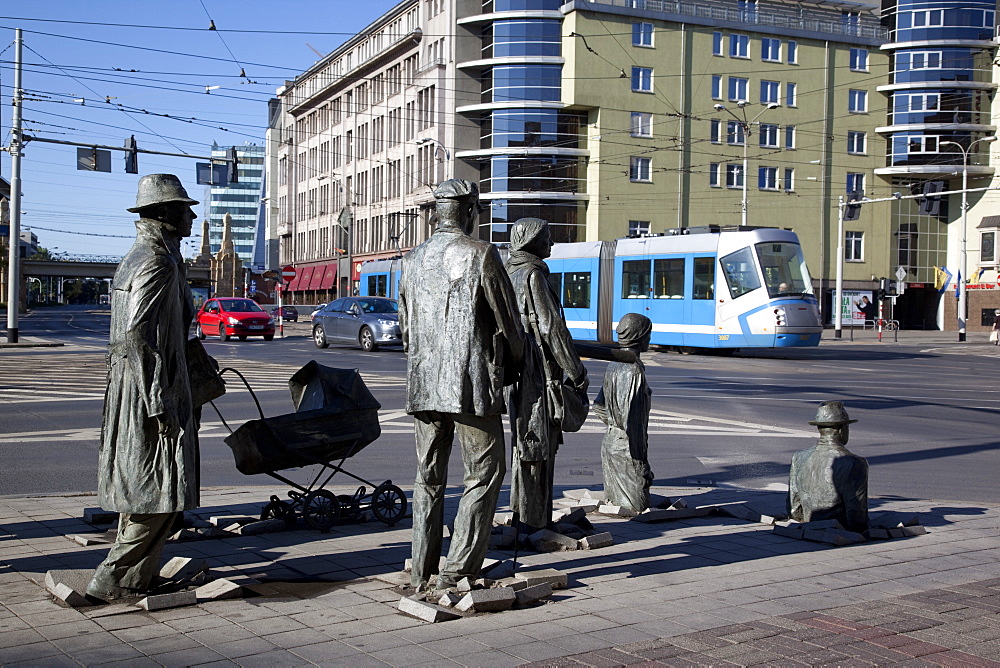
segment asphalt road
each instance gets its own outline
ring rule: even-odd
[[[777,489],[786,484],[791,453],[814,443],[817,431],[808,424],[821,400],[843,400],[858,423],[852,426],[849,448],[871,462],[870,494],[961,503],[1000,502],[998,451],[1000,447],[1000,349],[981,342],[953,343],[943,337],[909,337],[908,342],[875,344],[869,331],[866,342],[824,341],[819,348],[763,351],[727,357],[690,355],[654,351],[643,357],[654,396],[650,428],[650,461],[658,485],[708,484]],[[20,321],[20,336],[66,343],[62,348],[0,348],[0,494],[33,494],[95,490],[96,464],[103,399],[104,360],[109,314],[106,307],[65,307],[37,310]],[[413,481],[414,463],[411,419],[404,414],[405,356],[397,349],[369,353],[336,343],[324,351],[314,348],[306,323],[289,325],[284,339],[224,343],[209,338],[205,346],[224,366],[241,370],[256,391],[266,416],[292,412],[286,379],[312,358],[327,366],[358,368],[381,405],[382,438],[343,464],[346,469],[376,484],[387,478],[406,485]],[[556,484],[596,488],[601,487],[600,444],[603,426],[593,417],[579,434],[568,434],[558,456]],[[222,438],[229,432],[211,409],[205,411],[202,433],[202,479],[205,486],[262,484],[267,477],[240,475]],[[249,394],[232,379],[229,393],[215,403],[225,420],[233,427],[257,415]],[[606,363],[588,360],[593,398],[601,382]],[[460,460],[454,456],[451,483],[461,483]],[[285,472],[294,479],[306,479],[312,470]],[[274,481],[275,493],[284,496],[287,486]]]

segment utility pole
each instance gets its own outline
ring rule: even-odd
[[[23,99],[22,74],[22,56],[23,44],[22,31],[18,27],[15,31],[15,65],[13,98],[12,137],[9,149],[11,156],[11,188],[10,211],[7,316],[7,343],[18,343],[18,320],[20,301],[20,273],[19,260],[20,238],[21,188],[22,109]]]
[[[842,338],[842,316],[843,280],[844,258],[844,197],[839,195],[838,204],[837,252],[836,263],[835,294],[834,304],[835,322],[835,328],[834,335],[836,339]]]

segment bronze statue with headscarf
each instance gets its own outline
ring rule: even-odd
[[[595,411],[608,428],[602,442],[602,462],[605,495],[610,503],[638,513],[648,509],[650,501],[649,489],[654,477],[648,462],[648,422],[651,405],[651,392],[646,381],[644,367],[638,355],[648,349],[652,328],[651,319],[640,314],[628,313],[623,316],[616,328],[620,348],[635,352],[635,362],[610,362],[607,368],[603,386],[594,402]]]
[[[574,396],[586,396],[588,377],[566,325],[559,299],[548,283],[549,269],[544,261],[551,253],[552,244],[548,221],[536,218],[522,218],[515,222],[511,231],[510,255],[506,265],[529,344],[525,352],[525,366],[520,380],[509,388],[507,394],[512,431],[512,460],[511,509],[518,513],[521,523],[531,528],[544,528],[551,522],[555,456],[562,439],[564,411],[564,384],[568,383]]]

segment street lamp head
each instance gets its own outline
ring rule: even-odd
[[[737,107],[742,108],[746,108],[744,107],[748,106],[749,102],[745,100],[739,100],[737,103]]]
[[[768,110],[772,110],[780,107],[780,104],[779,104],[775,102],[770,102],[772,103],[768,103],[766,107]]]
[[[990,142],[992,142],[997,141],[998,137],[994,136],[990,135],[992,136],[987,136],[980,139],[979,141]]]
[[[722,111],[726,110],[726,107],[722,104],[718,103],[713,106],[713,108],[717,111]]]

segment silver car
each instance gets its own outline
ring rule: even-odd
[[[399,325],[397,301],[381,297],[351,297],[334,300],[313,316],[313,341],[318,348],[327,348],[331,342],[351,342],[359,344],[365,351],[376,351],[381,346],[402,345],[401,333]]]

